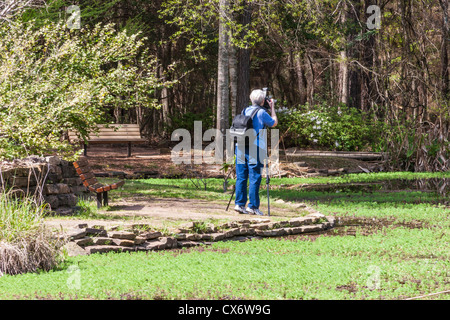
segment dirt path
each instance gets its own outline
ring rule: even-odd
[[[261,216],[239,214],[233,210],[233,203],[230,204],[230,208],[226,211],[227,202],[223,201],[213,202],[209,201],[189,199],[161,198],[140,198],[136,199],[123,199],[110,203],[110,210],[99,210],[104,219],[78,219],[74,217],[50,217],[45,220],[45,224],[52,228],[61,228],[66,229],[75,227],[79,224],[87,222],[89,226],[100,225],[107,227],[135,223],[146,223],[154,227],[163,228],[176,228],[191,221],[216,220],[222,220],[226,221],[239,220],[249,218],[258,218]],[[291,206],[285,203],[274,203],[271,207],[271,217],[267,217],[267,205],[261,205],[261,210],[266,214],[263,218],[277,219],[277,218],[298,216],[307,214],[304,208],[298,206]]]

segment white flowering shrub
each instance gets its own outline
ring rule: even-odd
[[[281,135],[285,134],[283,139],[286,147],[296,146],[297,147],[336,150],[355,151],[367,149],[371,149],[378,144],[377,138],[378,136],[379,125],[374,123],[369,120],[370,116],[363,117],[359,110],[353,108],[349,108],[344,105],[336,106],[318,105],[320,106],[310,106],[306,105],[298,108],[289,109],[283,106],[277,110],[277,115],[279,119],[279,127]]]

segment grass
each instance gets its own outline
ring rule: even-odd
[[[25,197],[21,199],[15,197],[18,196],[11,191],[7,191],[5,192],[0,192],[0,241],[13,242],[24,235],[24,234],[34,230],[42,220],[45,212],[45,207],[36,205],[32,198]]]
[[[352,217],[370,219],[377,227],[368,234],[363,233],[363,228],[356,227],[356,236],[349,235],[336,229],[328,235],[315,238],[274,238],[242,242],[220,242],[207,247],[159,252],[113,253],[68,258],[63,265],[46,272],[0,277],[0,298],[34,299],[38,298],[69,299],[126,299],[130,298],[157,299],[402,299],[446,290],[450,290],[450,251],[449,210],[442,198],[431,192],[405,190],[390,192],[375,189],[369,192],[355,190],[339,189],[330,192],[278,187],[270,191],[273,199],[307,203],[325,214],[341,218]],[[221,179],[208,179],[206,191],[196,189],[189,181],[178,179],[146,179],[127,182],[122,190],[111,192],[113,197],[186,197],[228,201],[230,194],[223,194]],[[350,175],[343,177],[300,179],[271,179],[271,185],[276,186],[304,183],[320,184],[369,182],[393,179],[448,178],[448,174],[381,173],[373,174]],[[450,299],[450,294],[429,297],[433,299]],[[415,225],[401,224],[414,221]]]
[[[46,211],[45,206],[36,204],[33,198],[29,197],[18,198],[12,191],[5,191],[0,194],[0,276],[4,274],[10,274],[14,275],[26,272],[32,272],[40,269],[49,270],[55,266],[59,260],[59,241],[52,239],[52,235],[42,224],[43,218]]]
[[[447,234],[443,241],[432,229],[412,230],[401,228],[391,230],[387,229],[370,237],[357,236],[323,237],[313,241],[269,239],[239,243],[217,243],[210,247],[182,252],[174,251],[143,253],[128,253],[96,255],[71,258],[61,269],[39,274],[26,274],[14,277],[3,277],[0,281],[0,298],[45,298],[49,297],[70,299],[75,298],[114,299],[133,298],[156,299],[221,299],[225,298],[240,299],[397,299],[450,289],[450,277],[447,245],[441,245],[450,239]],[[67,270],[72,266],[78,268],[79,288],[73,288],[73,274]],[[410,241],[412,237],[417,241]]]

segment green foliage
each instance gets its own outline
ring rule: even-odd
[[[328,106],[324,104],[312,107],[307,105],[291,110],[286,108],[278,110],[277,115],[279,119],[279,123],[280,135],[285,134],[284,138],[285,146],[308,147],[350,151],[361,151],[373,146],[378,142],[376,133],[379,129],[378,125],[369,120],[369,115],[363,116],[359,110],[342,105],[338,106]]]
[[[379,147],[383,151],[389,152],[389,165],[392,170],[414,171],[418,172],[431,171],[448,171],[448,160],[450,157],[450,143],[447,138],[447,127],[446,120],[443,120],[444,124],[434,123],[430,122],[426,123],[422,123],[415,118],[406,120],[400,117],[396,119],[392,119],[383,125]]]
[[[180,39],[186,39],[185,50],[196,60],[205,60],[204,51],[212,44],[218,42],[217,29],[218,22],[221,18],[219,10],[219,1],[177,0],[167,0],[162,3],[162,7],[160,11],[160,18],[165,19],[165,23],[176,26],[177,30],[171,36],[171,41],[176,41]],[[256,29],[257,24],[261,22],[257,19],[253,20],[249,25],[245,25],[233,18],[242,13],[245,8],[244,1],[233,1],[226,9],[224,21],[227,26],[231,43],[237,47],[248,48],[263,40]],[[250,3],[258,1],[250,0],[247,5]]]
[[[99,215],[96,201],[91,200],[87,199],[79,199],[77,203],[76,207],[78,207],[77,213],[77,217],[82,218],[98,218]],[[107,207],[102,209],[107,210]]]
[[[194,121],[202,121],[202,130],[204,131],[213,128],[214,116],[212,112],[212,108],[208,108],[207,112],[201,113],[195,113],[189,111],[183,114],[179,113],[174,114],[170,116],[171,124],[168,128],[169,133],[170,132],[176,129],[181,128],[186,129],[193,134],[194,130]]]
[[[2,191],[0,194],[0,242],[4,241],[13,243],[19,239],[26,237],[27,234],[36,230],[39,225],[43,220],[44,214],[46,213],[46,209],[44,205],[37,205],[33,198],[25,197],[19,198],[11,191]]]
[[[99,24],[92,28],[83,28],[79,30],[70,30],[61,22],[56,23],[50,22],[37,29],[32,20],[26,23],[18,21],[14,24],[0,26],[0,107],[0,158],[14,158],[30,154],[45,154],[55,152],[65,155],[73,155],[71,146],[61,138],[67,130],[77,131],[84,140],[89,130],[95,130],[95,125],[104,122],[106,111],[112,107],[119,106],[124,109],[138,106],[145,107],[157,107],[158,103],[154,96],[155,89],[172,83],[163,83],[157,76],[157,61],[143,48],[144,40],[139,38],[139,34],[128,35],[126,31],[116,32],[112,24],[103,26]]]

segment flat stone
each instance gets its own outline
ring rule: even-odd
[[[69,257],[71,257],[81,255],[87,255],[88,253],[87,251],[80,246],[74,242],[68,242],[61,248],[65,249]]]
[[[131,247],[135,245],[134,240],[122,239],[118,239],[114,238],[110,240],[114,243],[114,244],[118,246]]]
[[[289,231],[289,234],[293,235],[302,233],[304,229],[302,228],[304,227],[299,227],[300,226],[296,227],[293,227],[289,228],[288,233]]]
[[[278,228],[280,229],[264,230],[256,230],[256,234],[260,236],[266,237],[270,237],[287,235],[288,233],[288,231],[283,228]]]
[[[81,223],[83,224],[78,224],[77,227],[81,229],[88,228],[88,224],[86,223]]]
[[[94,245],[115,245],[111,238],[107,237],[93,237],[92,240]]]
[[[134,240],[136,236],[133,232],[121,231],[114,231],[109,233],[109,237],[116,239],[121,239]]]
[[[239,234],[239,228],[235,228],[231,229],[225,232],[225,237],[228,238],[235,236]]]
[[[324,230],[329,229],[331,228],[331,223],[329,222],[324,222],[323,225],[323,229],[326,229]]]
[[[199,234],[186,234],[186,240],[195,241],[199,240],[201,239],[201,235]]]
[[[102,229],[92,228],[85,228],[86,234],[89,235],[93,236],[106,237],[107,235],[107,234],[106,230]]]
[[[323,225],[321,224],[315,224],[317,225],[313,225],[303,226],[303,232],[313,232],[323,230]]]
[[[134,243],[137,245],[144,243],[146,240],[147,239],[141,236],[136,236],[135,240],[134,238]]]
[[[201,234],[200,237],[199,241],[200,240],[211,241],[212,239],[212,238],[211,234]]]
[[[176,240],[186,240],[186,234],[184,233],[179,233],[174,236],[178,239]]]
[[[93,244],[93,241],[91,237],[85,237],[81,239],[77,239],[73,241],[80,246],[87,246]]]
[[[47,184],[44,189],[46,194],[50,195],[53,194],[68,194],[70,193],[70,189],[68,185],[67,184],[63,184],[57,183],[59,184]]]
[[[268,224],[269,229],[275,229],[284,227],[288,225],[289,225],[289,221],[278,221],[276,222],[272,222]]]
[[[252,227],[253,228],[260,230],[265,230],[269,229],[269,223],[261,223],[257,224],[253,224]]]
[[[209,236],[211,236],[211,241],[219,241],[225,239],[225,234],[223,233],[213,233]]]
[[[166,244],[160,241],[149,241],[151,242],[146,242],[140,246],[146,250],[161,250],[165,249],[166,245]]]
[[[176,239],[172,237],[164,237],[160,239],[160,242],[165,245],[165,249],[176,248],[178,246],[177,239]]]
[[[226,223],[221,226],[223,228],[235,228],[239,227],[239,224],[237,222],[233,221]]]
[[[331,227],[334,227],[335,223],[335,219],[336,220],[334,216],[326,216],[326,218],[330,224]]]
[[[44,196],[44,199],[47,204],[49,204],[51,209],[55,209],[59,207],[59,201],[57,196],[55,195],[47,195],[49,196]]]
[[[162,236],[161,232],[157,231],[159,232],[146,232],[141,234],[140,236],[144,237],[146,240],[150,240],[155,239]]]
[[[292,227],[298,227],[304,224],[304,220],[300,220],[299,218],[294,218],[289,221],[289,225]]]
[[[250,235],[255,234],[255,229],[252,228],[248,228],[244,227],[239,229],[239,235],[242,236],[246,236]]]
[[[69,240],[74,240],[84,238],[86,236],[86,232],[85,229],[76,229],[69,231],[67,235],[69,238]]]

